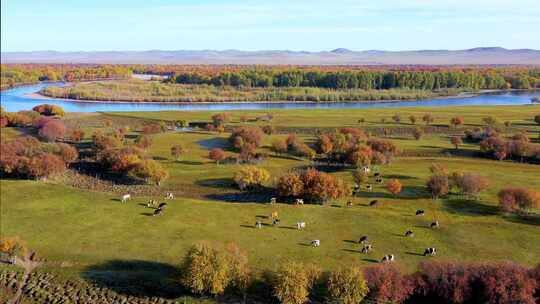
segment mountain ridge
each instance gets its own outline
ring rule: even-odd
[[[166,50],[124,51],[76,51],[66,52],[50,50],[39,51],[1,52],[2,63],[54,63],[135,64],[147,63],[152,64],[279,64],[286,65],[290,64],[305,65],[371,65],[398,64],[439,65],[462,64],[505,64],[540,65],[540,50],[528,49],[507,49],[500,47],[479,47],[463,50],[417,50],[399,51],[371,50],[357,51],[344,48],[338,48],[328,51],[311,52],[307,51],[275,50],[246,51],[240,50]]]

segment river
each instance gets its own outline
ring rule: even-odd
[[[1,105],[8,111],[30,110],[34,106],[45,103],[58,105],[68,112],[110,112],[133,111],[153,111],[176,110],[190,111],[213,110],[221,111],[226,110],[250,110],[326,108],[331,109],[380,108],[390,108],[424,106],[430,107],[476,105],[520,105],[531,104],[531,97],[540,95],[538,91],[519,91],[484,94],[476,96],[432,99],[417,101],[405,101],[380,103],[374,102],[342,102],[324,103],[292,102],[274,103],[270,102],[258,103],[204,103],[182,104],[152,103],[117,103],[104,101],[100,102],[88,102],[56,99],[44,97],[40,98],[32,97],[31,94],[37,92],[41,89],[48,86],[63,86],[63,83],[41,83],[39,84],[19,87],[1,92],[0,97]]]

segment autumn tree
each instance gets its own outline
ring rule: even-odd
[[[63,161],[67,164],[73,163],[74,161],[78,159],[79,155],[79,154],[76,148],[68,144],[62,143],[60,143],[56,145],[58,152],[57,150],[56,154],[61,157]]]
[[[319,277],[321,272],[319,268],[314,265],[307,265],[297,262],[285,262],[277,272],[275,282],[273,287],[275,296],[279,299],[281,303],[296,304],[302,304],[307,301],[311,289]]]
[[[159,185],[165,180],[169,177],[167,170],[162,167],[158,162],[152,159],[144,159],[137,164],[131,171],[130,169],[130,174],[136,177],[141,178],[148,182],[148,181],[152,181],[156,184]]]
[[[294,172],[293,172],[282,175],[279,179],[277,185],[277,190],[279,195],[287,197],[287,196],[294,197],[299,197],[303,194],[304,190],[304,184],[299,174]]]
[[[173,156],[177,162],[180,159],[181,155],[185,153],[186,151],[184,147],[182,145],[178,144],[171,147],[171,156]]]
[[[28,175],[37,179],[41,179],[46,178],[52,175],[64,172],[66,170],[66,166],[63,160],[59,156],[49,153],[44,153],[31,157],[28,166]]]
[[[477,174],[469,173],[462,173],[464,174],[455,175],[453,180],[455,185],[460,191],[463,194],[468,198],[472,197],[476,197],[479,193],[487,189],[489,185],[489,181],[487,178]]]
[[[223,293],[231,281],[229,262],[225,253],[206,243],[200,243],[193,246],[188,252],[183,262],[183,275],[181,279],[182,284],[196,294],[204,294],[219,295]]]
[[[234,175],[234,180],[241,190],[246,190],[261,187],[264,183],[268,181],[270,177],[270,173],[266,170],[262,168],[259,168],[255,166],[244,166]]]
[[[459,146],[463,144],[463,142],[460,136],[452,136],[450,139],[451,144],[454,146],[456,150],[460,147]]]
[[[135,144],[139,147],[145,150],[151,146],[152,144],[152,138],[148,135],[139,135],[135,140]]]
[[[39,130],[39,135],[48,141],[55,141],[64,137],[66,130],[65,126],[63,122],[59,120],[52,120],[48,122]]]
[[[431,176],[429,180],[427,181],[426,185],[434,200],[449,193],[449,183],[448,176],[446,175],[437,174],[432,176]]]
[[[265,134],[270,135],[274,133],[275,133],[275,128],[273,126],[269,125],[266,125],[262,127],[262,130]]]
[[[219,164],[220,161],[224,160],[226,156],[224,151],[222,149],[218,148],[214,148],[210,150],[208,154],[208,158],[216,162],[216,164]]]
[[[364,269],[364,276],[368,283],[369,292],[368,297],[381,303],[401,303],[407,299],[412,294],[413,288],[412,282],[404,275],[398,266],[390,264],[380,264],[382,265],[368,267]]]
[[[75,142],[79,142],[84,138],[85,132],[81,128],[77,128],[70,131],[72,132],[69,133],[69,137],[71,141]]]
[[[409,118],[409,120],[413,125],[416,124],[417,119],[416,116],[412,115],[411,115],[407,118]]]
[[[425,114],[422,118],[422,119],[426,125],[431,125],[429,124],[433,123],[434,119],[432,115],[430,114]]]
[[[217,127],[222,126],[226,123],[230,121],[230,114],[226,113],[218,113],[216,114],[215,114],[211,117],[213,125],[217,128]]]
[[[464,121],[463,117],[457,116],[452,118],[451,117],[450,124],[455,127],[456,127],[463,124],[464,122]]]
[[[285,140],[281,139],[277,139],[273,141],[272,141],[270,149],[273,152],[277,155],[281,155],[287,153],[288,149],[288,146]]]
[[[387,190],[394,195],[394,197],[401,192],[402,188],[402,184],[396,179],[393,179],[389,181],[386,186]]]
[[[519,212],[526,213],[530,211],[531,209],[540,207],[540,193],[530,188],[505,188],[500,190],[498,194],[499,204],[500,209],[505,212]]]
[[[400,115],[396,114],[392,116],[392,118],[394,121],[394,122],[398,123],[402,120],[401,119]]]
[[[44,104],[36,106],[32,109],[32,110],[39,113],[40,115],[49,116],[64,116],[65,112],[60,106],[48,104]]]
[[[328,280],[327,287],[330,298],[337,303],[350,304],[358,304],[365,298],[369,291],[366,280],[364,278],[363,272],[357,267],[344,267],[332,272]]]
[[[12,257],[20,256],[24,256],[27,252],[27,248],[26,243],[16,236],[10,237],[5,236],[7,237],[1,237],[0,240],[0,252],[8,255]]]
[[[416,140],[420,140],[424,134],[424,132],[420,127],[419,129],[418,127],[413,130],[413,136]]]

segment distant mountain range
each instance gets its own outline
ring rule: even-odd
[[[126,64],[261,64],[302,65],[444,65],[455,64],[462,65],[469,64],[490,65],[503,64],[540,65],[540,50],[528,49],[508,49],[497,47],[485,47],[462,50],[429,50],[407,51],[382,51],[378,50],[356,51],[340,48],[330,51],[314,52],[278,50],[254,51],[226,50],[222,51],[206,50],[184,50],[170,51],[160,50],[138,51],[101,51],[79,52],[37,51],[25,52],[1,52],[1,63],[93,63]]]

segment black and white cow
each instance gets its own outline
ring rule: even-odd
[[[426,248],[424,252],[424,256],[435,256],[436,254],[436,248],[432,247],[428,247],[430,248]]]
[[[382,259],[381,262],[383,263],[394,262],[395,257],[394,256],[393,254],[387,254],[389,255],[385,255]]]
[[[412,230],[407,230],[405,233],[405,237],[414,237],[414,234]]]
[[[358,243],[363,244],[367,242],[368,241],[368,237],[367,236],[363,236],[359,239]]]
[[[433,222],[432,222],[430,226],[432,228],[439,228],[439,222],[437,221]]]
[[[368,253],[372,251],[372,246],[371,244],[368,244],[364,245],[361,251],[361,253]]]
[[[425,215],[425,211],[422,209],[418,209],[415,214],[417,216],[421,216]]]
[[[373,206],[377,204],[378,204],[378,200],[372,200],[369,204],[369,206]]]

